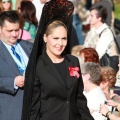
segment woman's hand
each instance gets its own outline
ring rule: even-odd
[[[101,104],[100,107],[99,112],[105,116],[106,116],[106,114],[109,110],[106,106],[105,104]]]

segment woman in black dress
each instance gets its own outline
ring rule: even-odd
[[[70,32],[69,21],[70,18],[73,11],[73,5],[71,2],[64,0],[53,0],[48,3],[46,3],[43,9],[43,13],[47,10],[52,11],[52,15],[47,12],[47,18],[49,15],[49,20],[46,25],[45,23],[44,25],[45,21],[43,23],[39,28],[32,52],[30,58],[29,64],[27,68],[26,75],[24,91],[23,109],[22,120],[94,120],[91,116],[87,107],[87,102],[85,97],[83,94],[83,84],[80,69],[79,62],[77,58],[71,55],[65,53],[67,47],[67,43],[68,43],[70,38],[68,32]],[[54,10],[50,10],[48,6],[53,7]],[[61,14],[63,15],[58,15],[61,11],[61,10],[65,11]],[[45,18],[44,14],[42,14],[42,17]],[[57,15],[55,12],[55,8],[57,11]],[[44,46],[43,44],[43,40],[45,44]],[[42,20],[47,20],[45,19],[41,19],[42,22]]]

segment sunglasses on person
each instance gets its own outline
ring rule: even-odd
[[[2,0],[2,3],[10,3],[12,1],[10,0]]]

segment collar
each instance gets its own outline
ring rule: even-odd
[[[52,61],[47,54],[45,50],[44,50],[42,54],[42,56],[44,60],[44,64],[47,64],[45,65],[52,63]],[[64,59],[68,61],[68,62],[72,62],[71,61],[69,57],[69,55],[63,55]]]
[[[95,30],[97,34],[100,34],[105,28],[109,28],[107,24],[105,22],[99,29]]]

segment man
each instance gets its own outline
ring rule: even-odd
[[[84,95],[86,96],[87,100],[87,104],[89,109],[91,113],[91,114],[95,120],[107,120],[107,118],[100,113],[99,114],[99,110],[100,104],[105,102],[106,100],[106,98],[103,92],[99,86],[100,82],[101,82],[100,77],[101,77],[101,73],[99,65],[95,63],[91,62],[87,62],[83,64],[82,63],[81,69],[82,75],[84,86]]]
[[[85,39],[85,41],[84,46],[86,47],[90,47],[95,48],[98,53],[100,60],[105,53],[106,53],[110,56],[113,56],[118,55],[118,50],[114,40],[114,37],[112,32],[109,28],[107,24],[106,25],[105,21],[107,17],[107,12],[105,8],[101,6],[93,6],[91,9],[90,14],[90,18],[89,16],[91,26],[93,27],[88,33]]]
[[[95,4],[94,2],[93,6],[104,6],[102,7],[106,8],[107,12],[108,13],[107,16],[106,21],[105,21],[109,27],[110,26],[112,25],[112,5],[108,2],[110,1],[104,0],[95,0]],[[107,6],[108,7],[106,7],[106,6]]]
[[[105,22],[111,29],[112,30],[115,36],[115,30],[114,30],[114,19],[115,19],[115,16],[114,16],[114,4],[112,0],[95,0],[95,4],[93,4],[93,6],[103,6],[104,8],[106,8],[107,11],[107,17]],[[107,6],[107,7],[106,7]]]
[[[24,75],[26,67],[28,62],[28,58],[30,54],[30,52],[32,48],[32,44],[28,42],[20,40],[18,40],[19,31],[19,27],[20,21],[18,14],[14,11],[7,11],[0,14],[0,120],[21,120],[22,104],[23,98],[23,94],[24,80],[25,80],[23,75]]]

